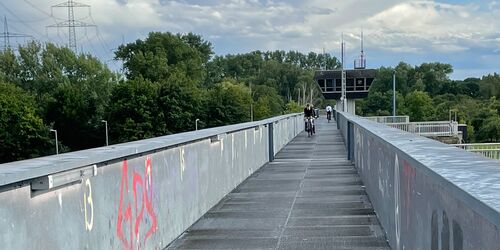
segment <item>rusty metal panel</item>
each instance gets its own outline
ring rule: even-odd
[[[268,161],[268,130],[264,129],[264,124],[281,120],[289,125],[301,115],[289,115],[243,125],[236,125],[203,131],[193,132],[78,152],[28,161],[16,162],[21,170],[15,171],[16,163],[0,165],[0,177],[3,181],[0,187],[0,249],[162,249],[178,236],[243,181]],[[58,186],[43,185],[36,189],[31,188],[31,180],[52,174]],[[277,137],[292,139],[300,130],[289,133],[281,129],[290,129],[290,125],[274,128]],[[33,173],[26,173],[29,168],[35,169]],[[97,172],[91,171],[95,163]],[[210,139],[217,134],[217,140]],[[15,176],[5,177],[11,173]],[[92,153],[100,155],[94,157]]]

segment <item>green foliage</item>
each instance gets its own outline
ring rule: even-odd
[[[285,106],[285,112],[288,113],[296,113],[303,112],[304,107],[303,107],[296,102],[294,101],[289,101]]]
[[[138,77],[142,77],[153,82],[163,82],[174,74],[182,74],[192,82],[197,84],[201,82],[204,78],[205,71],[203,66],[208,60],[213,52],[212,51],[211,44],[205,41],[199,36],[190,33],[186,35],[175,35],[171,33],[151,32],[145,40],[137,40],[136,42],[125,45],[121,45],[115,53],[115,58],[124,61],[124,67],[127,71],[126,75],[130,79]]]
[[[206,119],[204,105],[205,92],[197,88],[193,88],[187,83],[190,79],[184,79],[182,73],[176,76],[171,76],[168,81],[160,86],[158,102],[159,110],[161,117],[160,122],[164,124],[168,133],[175,133],[187,131],[195,129],[195,120],[198,119],[205,121]]]
[[[480,92],[483,98],[490,99],[488,98],[495,97],[500,99],[500,75],[496,73],[492,74],[483,77],[479,83]]]
[[[491,136],[487,138],[481,135],[481,128],[486,124],[486,120],[496,115],[500,115],[500,103],[496,100],[499,94],[500,86],[500,76],[496,73],[480,78],[468,78],[462,81],[451,81],[448,76],[453,70],[450,64],[436,63],[426,63],[416,66],[411,66],[402,62],[394,68],[380,68],[377,78],[371,88],[368,98],[357,102],[357,115],[391,115],[392,106],[390,98],[392,87],[392,74],[396,69],[396,88],[398,93],[397,102],[397,115],[409,115],[412,121],[433,120],[448,120],[451,112],[453,119],[456,111],[459,122],[468,124],[469,136],[474,141],[495,140]]]
[[[104,129],[101,122],[108,104],[111,90],[116,83],[117,75],[110,71],[107,66],[94,57],[82,54],[77,55],[67,48],[61,48],[49,43],[43,46],[35,42],[30,42],[26,46],[20,47],[18,56],[9,50],[0,53],[0,74],[5,79],[9,79],[24,90],[33,94],[38,108],[37,112],[44,120],[46,124],[52,124],[54,128],[58,130],[59,139],[71,150],[75,150],[104,145]]]
[[[498,115],[494,115],[489,117],[485,120],[483,125],[480,129],[476,138],[482,141],[499,142],[500,140],[500,116]]]
[[[299,91],[305,88],[309,89],[317,89],[313,94],[314,103],[319,103],[323,98],[316,84],[313,80],[313,69],[317,69],[327,64],[329,69],[338,68],[340,65],[335,57],[331,57],[327,55],[311,53],[305,55],[295,51],[286,52],[284,51],[275,51],[267,52],[255,51],[246,54],[218,56],[208,63],[207,68],[207,77],[205,82],[205,86],[210,87],[226,78],[232,78],[239,82],[256,85],[265,85],[274,88],[286,101],[290,101],[299,95]]]
[[[212,44],[194,33],[180,34],[153,32],[146,38],[118,47],[114,58],[123,61],[127,79],[118,83],[119,76],[108,69],[106,65],[90,55],[76,54],[67,48],[33,42],[19,48],[18,53],[8,49],[0,53],[0,140],[1,160],[13,160],[43,155],[53,151],[54,146],[46,123],[58,130],[62,150],[75,150],[103,145],[105,140],[102,119],[108,120],[111,142],[126,142],[194,129],[196,119],[200,119],[200,127],[219,126],[249,121],[252,107],[255,121],[287,112],[302,112],[304,103],[311,102],[321,109],[326,103],[313,79],[314,70],[320,68],[333,69],[341,67],[339,61],[328,54],[302,53],[295,51],[254,51],[249,53],[213,57]],[[448,120],[450,110],[456,110],[460,121],[469,125],[469,135],[479,141],[498,141],[498,128],[500,112],[500,77],[497,73],[480,78],[468,78],[462,81],[451,81],[448,76],[453,70],[451,65],[434,62],[414,66],[401,62],[395,68],[381,67],[367,99],[357,101],[357,112],[361,115],[392,115],[392,80],[394,69],[397,83],[397,115],[410,115],[411,120]]]
[[[385,116],[392,115],[393,97],[393,91],[379,92],[374,92],[370,92],[367,98],[361,102],[358,102],[359,104],[357,108],[361,113],[357,113],[360,115],[367,116]],[[396,97],[397,115],[404,115],[407,113],[405,103],[404,97],[400,93],[396,92]]]
[[[207,108],[207,125],[211,127],[214,126],[221,126],[227,124],[232,124],[250,121],[250,105],[251,101],[250,90],[242,84],[234,81],[225,81],[218,84],[208,91]]]
[[[36,106],[33,97],[11,83],[0,82],[0,162],[6,162],[41,156],[46,154],[55,148],[51,144],[49,137],[49,128],[45,126],[42,119],[37,114]]]
[[[160,112],[157,101],[159,96],[160,85],[138,77],[138,78],[124,82],[113,89],[108,114],[108,121],[110,125],[110,139],[114,142],[124,142],[134,140],[138,140],[163,135],[167,133],[165,122],[163,118],[158,116]]]
[[[253,98],[257,100],[254,106],[254,120],[258,120],[282,114],[284,104],[281,96],[277,92],[274,88],[268,86],[262,85],[258,85],[253,87]]]
[[[406,107],[409,116],[411,121],[427,121],[431,119],[434,115],[434,108],[431,97],[425,92],[415,90],[407,95],[405,99]]]

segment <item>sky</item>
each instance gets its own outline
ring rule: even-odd
[[[346,67],[353,67],[353,60],[359,56],[361,29],[364,35],[364,47],[368,68],[393,67],[402,61],[415,65],[427,62],[440,62],[452,64],[454,71],[450,77],[455,80],[470,77],[478,77],[495,72],[500,73],[500,1],[484,0],[467,1],[463,0],[417,1],[391,0],[230,0],[77,0],[83,4],[91,7],[74,8],[75,18],[78,22],[97,26],[76,29],[77,50],[94,54],[114,69],[119,69],[121,64],[112,60],[114,50],[121,44],[143,39],[152,31],[179,33],[194,32],[212,43],[216,55],[245,53],[256,50],[293,50],[304,52],[328,53],[339,58],[342,33],[346,44]],[[1,25],[5,28],[4,16],[7,20],[9,33],[26,34],[44,42],[48,41],[62,45],[68,45],[68,28],[47,28],[68,19],[68,8],[50,7],[65,0],[0,0]],[[10,38],[10,45],[25,43],[26,38]]]

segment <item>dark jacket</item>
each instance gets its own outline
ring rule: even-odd
[[[315,114],[314,109],[310,108],[309,109],[305,108],[304,109],[304,116],[307,117],[315,117]]]

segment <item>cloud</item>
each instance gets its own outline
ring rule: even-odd
[[[210,40],[219,54],[240,53],[258,49],[263,50],[277,49],[321,52],[325,49],[338,55],[341,33],[344,33],[349,55],[355,55],[359,49],[359,34],[362,27],[365,35],[365,49],[368,55],[372,52],[390,58],[401,58],[410,61],[419,61],[415,59],[455,58],[476,53],[492,53],[497,62],[500,49],[500,18],[500,10],[498,1],[479,0],[472,3],[454,3],[450,0],[431,1],[387,0],[381,1],[363,0],[221,0],[78,0],[91,6],[92,20],[88,16],[88,9],[76,8],[74,13],[82,22],[95,23],[99,26],[100,37],[90,28],[77,30],[79,44],[86,50],[95,51],[109,59],[112,55],[111,49],[121,44],[123,35],[126,42],[144,38],[151,31],[168,31],[176,33],[194,32]],[[54,41],[63,44],[67,42],[67,31],[63,29],[45,31],[45,26],[65,19],[67,14],[63,9],[53,13],[55,17],[49,17],[37,8],[50,13],[50,6],[65,0],[25,0],[23,1],[9,1],[6,5],[22,19],[29,20],[44,18],[45,22],[30,22],[31,30],[21,23],[13,23],[13,32],[34,34],[33,30],[40,31],[36,35],[38,39]],[[381,62],[393,62],[380,57]]]
[[[474,4],[460,5],[443,4],[431,1],[418,1],[420,2],[403,3],[375,15],[368,19],[369,26],[373,32],[380,34],[384,34],[385,40],[389,42],[394,47],[404,47],[410,44],[415,44],[416,39],[421,48],[435,52],[450,53],[465,50],[472,47],[494,47],[496,43],[488,37],[497,35],[497,29],[500,25],[500,21],[495,17],[500,13],[494,12],[485,12],[480,10],[479,6]],[[371,41],[375,46],[379,43],[384,43],[379,40]],[[375,38],[380,39],[380,35]]]

